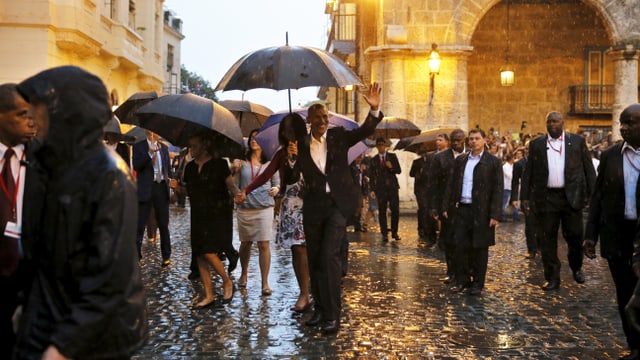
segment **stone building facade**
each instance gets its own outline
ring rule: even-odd
[[[163,9],[163,0],[64,0],[26,1],[0,0],[0,41],[4,55],[0,59],[0,83],[18,82],[47,68],[63,65],[77,65],[99,76],[105,83],[110,92],[113,105],[118,105],[134,92],[155,90],[169,92],[173,89],[179,92],[180,77],[180,42],[184,37],[181,33],[181,21]],[[171,67],[167,62],[171,53]]]
[[[561,111],[565,116],[567,129],[576,132],[586,130],[606,133],[611,130],[614,139],[619,138],[619,114],[627,104],[638,102],[638,50],[640,46],[640,11],[636,1],[574,0],[337,0],[326,5],[334,28],[343,28],[342,32],[332,30],[326,48],[349,62],[366,84],[377,80],[383,87],[383,110],[386,115],[407,118],[424,130],[440,127],[459,127],[465,130],[478,126],[486,131],[492,129],[501,135],[545,132],[544,116],[550,111]],[[431,85],[427,59],[432,48],[435,43],[441,58],[441,66]],[[501,86],[500,69],[507,66],[516,73],[513,86]],[[333,89],[327,95],[329,102],[337,105],[334,110],[340,111],[341,98],[350,96],[342,90]],[[366,110],[366,103],[352,95],[353,104],[349,109],[358,120]],[[401,194],[405,200],[412,197],[412,181],[407,175],[402,182]],[[406,173],[415,154],[398,151]],[[341,35],[350,23],[353,32],[347,36]],[[344,20],[351,14],[350,22]]]

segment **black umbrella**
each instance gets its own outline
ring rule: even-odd
[[[421,129],[409,120],[403,118],[393,117],[384,117],[381,122],[377,125],[373,134],[368,138],[375,139],[381,137],[386,139],[397,138],[399,139],[420,134]]]
[[[253,129],[260,128],[271,114],[274,112],[265,106],[245,100],[223,100],[218,103],[232,112],[238,121],[243,135],[248,137]]]
[[[182,94],[180,95],[167,95],[154,100],[143,106],[136,111],[137,123],[135,124],[158,134],[174,145],[181,146],[187,146],[189,137],[192,133],[203,130],[208,130],[213,139],[215,150],[222,156],[238,156],[242,151],[242,133],[237,121],[231,112],[213,101],[193,94]]]
[[[135,112],[141,107],[149,102],[158,98],[165,95],[164,93],[160,93],[155,91],[151,91],[149,92],[137,92],[130,96],[127,100],[117,107],[114,111],[115,115],[123,122],[128,123],[135,123]]]
[[[284,46],[264,48],[247,54],[237,61],[226,73],[214,90],[241,90],[245,91],[250,89],[265,88],[277,90],[289,89],[289,109],[291,112],[291,102],[290,89],[296,89],[313,86],[342,87],[349,85],[363,86],[362,82],[351,68],[335,55],[317,48],[301,46],[291,46],[287,44]]]
[[[428,152],[437,150],[436,145],[436,140],[438,135],[443,133],[449,135],[456,128],[436,128],[433,129],[422,131],[419,135],[408,138],[403,139],[396,145],[395,149],[398,150],[398,145],[406,139],[410,139],[409,140],[402,150],[418,153],[422,151],[426,151]]]
[[[107,123],[103,128],[106,135],[108,133],[117,135],[117,141],[122,142],[129,143],[133,143],[135,139],[134,137],[127,134],[123,134],[121,124],[118,118],[114,115]]]

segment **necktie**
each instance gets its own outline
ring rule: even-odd
[[[381,167],[384,167],[385,165],[384,155],[380,155],[380,163]]]
[[[15,202],[16,198],[15,189],[16,185],[11,168],[11,160],[15,153],[13,149],[9,148],[4,155],[4,163],[1,175],[3,186],[2,192],[5,199],[1,200],[0,211],[0,224],[3,231],[0,235],[0,275],[7,277],[11,275],[17,267],[19,258],[18,249],[18,243],[16,238],[4,236],[6,227],[8,221],[16,222]]]

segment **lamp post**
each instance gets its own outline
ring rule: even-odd
[[[500,77],[502,86],[513,86],[515,78],[514,71],[510,69],[509,62],[510,38],[510,13],[509,9],[510,5],[510,0],[506,0],[506,20],[507,24],[506,39],[506,44],[505,59],[506,65],[500,69]]]
[[[440,61],[440,56],[437,50],[438,45],[436,43],[432,43],[432,49],[429,56],[428,62],[429,66],[430,84],[430,89],[429,106],[433,106],[434,90],[434,83],[435,75],[439,73],[440,64],[441,60]]]

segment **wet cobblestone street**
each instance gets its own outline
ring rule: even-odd
[[[192,303],[202,292],[200,281],[188,281],[190,256],[189,239],[189,210],[171,207],[171,225],[173,253],[170,266],[162,269],[158,243],[145,242],[141,264],[147,295],[149,318],[149,341],[133,359],[317,359],[321,358],[404,359],[617,359],[626,347],[617,312],[614,289],[605,259],[585,260],[586,284],[574,283],[566,258],[566,246],[561,239],[559,254],[563,265],[560,291],[545,292],[539,287],[543,282],[541,259],[526,260],[523,222],[500,224],[497,230],[497,245],[490,248],[487,281],[481,297],[449,293],[441,280],[445,272],[442,252],[436,248],[420,250],[417,240],[415,212],[404,209],[400,219],[402,241],[383,243],[376,232],[350,233],[349,274],[343,279],[343,305],[340,332],[335,336],[322,336],[317,329],[303,325],[312,313],[297,315],[288,309],[296,302],[298,288],[292,268],[290,251],[273,246],[269,282],[274,295],[262,297],[256,246],[252,251],[247,288],[236,291],[232,303],[223,308],[193,310]],[[239,265],[233,274],[235,282],[240,274]],[[221,293],[221,283],[214,283],[215,289]],[[236,233],[233,241],[237,249],[239,245]]]

